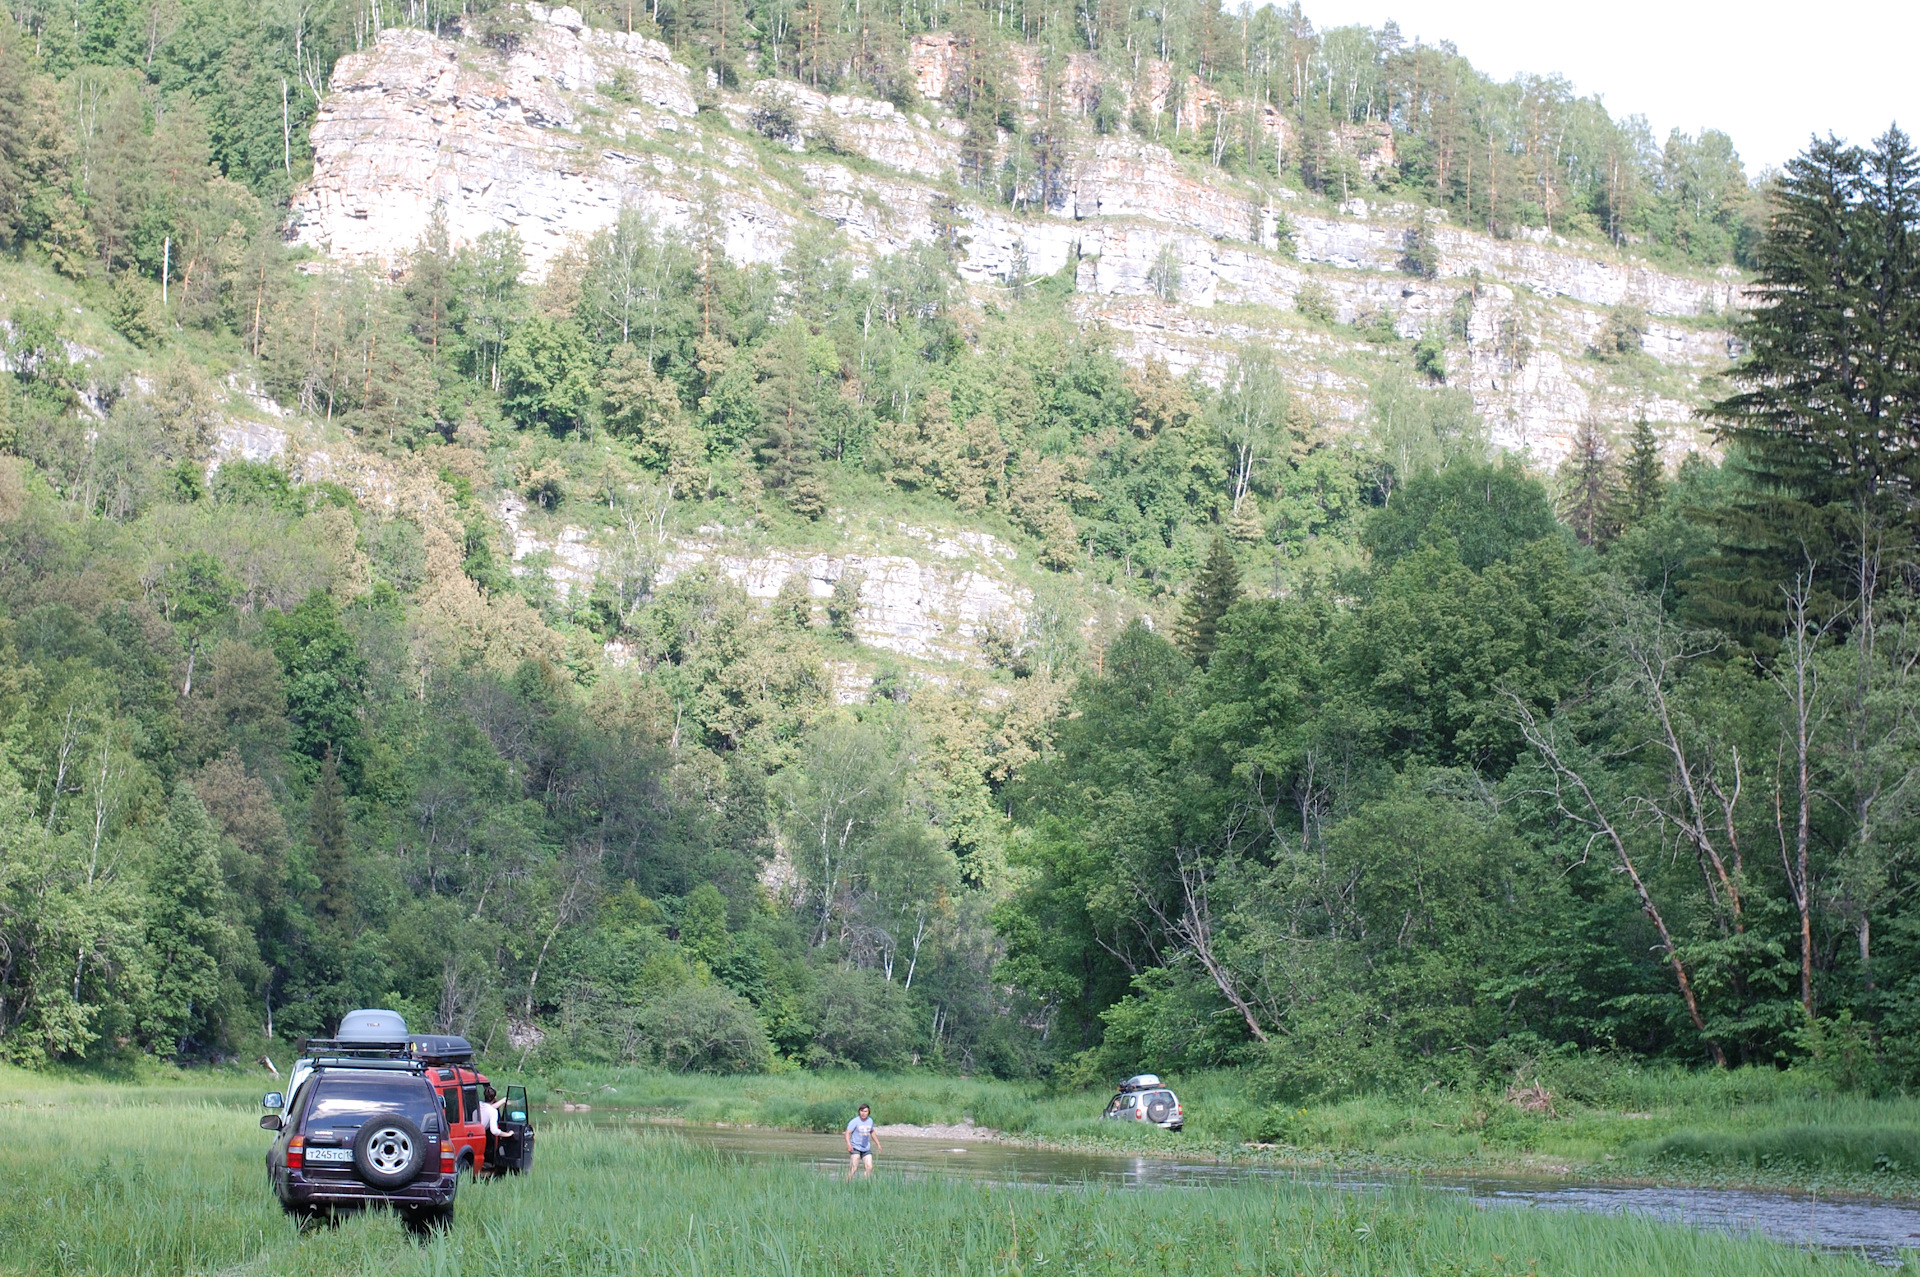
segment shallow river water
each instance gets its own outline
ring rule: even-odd
[[[1920,1250],[1920,1203],[1739,1189],[1648,1187],[1500,1177],[1398,1176],[1382,1173],[1337,1173],[1159,1157],[1060,1151],[981,1141],[953,1141],[883,1135],[878,1174],[959,1177],[999,1183],[1096,1186],[1117,1189],[1193,1189],[1280,1181],[1352,1192],[1378,1192],[1415,1186],[1434,1192],[1459,1194],[1485,1207],[1526,1207],[1637,1215],[1739,1234],[1758,1234],[1786,1244],[1861,1254],[1884,1265],[1898,1265],[1902,1250]],[[771,1130],[674,1124],[670,1129],[683,1138],[746,1160],[796,1162],[826,1173],[845,1174],[846,1158],[841,1136]],[[590,1120],[599,1126],[645,1120],[602,1109],[587,1117],[553,1115],[549,1121]]]

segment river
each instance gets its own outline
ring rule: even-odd
[[[1286,1182],[1351,1192],[1378,1192],[1416,1186],[1428,1191],[1458,1194],[1487,1208],[1524,1207],[1641,1215],[1700,1228],[1760,1235],[1785,1244],[1859,1254],[1883,1265],[1898,1266],[1903,1250],[1920,1249],[1920,1203],[1713,1187],[1654,1187],[1517,1178],[1322,1172],[1250,1164],[1058,1150],[985,1141],[961,1141],[885,1135],[878,1167],[887,1175],[958,1177],[996,1183],[1092,1186],[1123,1190],[1193,1189],[1267,1182]],[[840,1136],[764,1129],[673,1124],[670,1129],[683,1138],[745,1160],[794,1162],[814,1167],[822,1173],[845,1173],[846,1160]],[[550,1121],[588,1120],[602,1126],[646,1120],[605,1108],[590,1115],[551,1115]]]

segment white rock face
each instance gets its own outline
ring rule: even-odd
[[[1017,625],[1023,622],[1032,593],[991,572],[921,562],[905,556],[851,552],[801,557],[780,552],[750,558],[714,552],[703,547],[681,546],[659,578],[662,585],[695,566],[705,563],[722,571],[756,600],[771,601],[794,574],[804,576],[811,598],[826,600],[843,574],[858,573],[861,578],[855,633],[864,645],[914,658],[981,663],[978,640],[987,622],[997,619]]]
[[[927,543],[930,555],[947,562],[927,562],[901,555],[848,550],[800,555],[779,551],[755,555],[732,553],[710,541],[674,540],[654,581],[656,590],[701,567],[719,571],[759,602],[771,602],[794,575],[803,576],[811,598],[826,601],[843,575],[856,572],[861,580],[855,633],[865,645],[915,658],[983,664],[978,639],[988,622],[1021,626],[1032,601],[1031,591],[1013,581],[1000,565],[1017,558],[1017,551],[987,534],[963,530],[941,531],[903,527],[902,534]],[[540,553],[550,557],[544,572],[562,594],[592,588],[602,554],[585,529],[569,525],[549,540],[525,527],[526,502],[509,493],[498,510],[511,540],[514,575],[532,570],[523,560]],[[609,658],[622,664],[628,653],[609,649]]]
[[[961,279],[980,287],[1072,270],[1082,319],[1112,326],[1122,358],[1159,360],[1217,381],[1239,343],[1266,343],[1294,364],[1288,372],[1325,418],[1360,421],[1368,387],[1323,366],[1331,355],[1367,356],[1364,342],[1289,318],[1310,285],[1342,324],[1383,320],[1405,339],[1467,325],[1464,359],[1455,338],[1451,381],[1470,390],[1499,443],[1554,465],[1588,416],[1623,426],[1645,413],[1684,447],[1699,380],[1728,361],[1727,333],[1700,321],[1743,304],[1737,277],[1679,275],[1538,230],[1504,241],[1450,226],[1438,211],[1352,199],[1338,210],[1177,158],[1166,148],[1129,137],[1074,136],[1051,208],[1005,209],[955,194],[962,126],[950,116],[901,112],[889,103],[771,81],[716,98],[735,131],[762,127],[785,111],[792,162],[768,167],[746,141],[697,117],[692,74],[655,40],[587,28],[573,9],[527,6],[531,29],[512,55],[411,30],[386,30],[364,51],[342,59],[313,130],[315,177],[292,201],[292,235],[341,259],[401,269],[437,205],[456,245],[508,226],[519,230],[535,278],[567,247],[610,225],[628,206],[685,231],[703,206],[723,226],[726,254],[740,262],[774,262],[784,253],[803,209],[838,224],[859,251],[882,256],[936,240],[953,244]],[[1661,394],[1640,392],[1586,355],[1612,306],[1635,305],[1652,319],[1642,349],[1664,367]],[[926,98],[937,101],[960,53],[950,36],[918,38],[912,64]],[[1082,115],[1099,96],[1098,67],[1074,61],[1060,80],[1063,110]],[[1424,220],[1439,254],[1437,277],[1423,280],[1402,270],[1410,233]],[[1038,107],[1039,71],[1022,63],[1022,94]],[[1335,137],[1379,159],[1379,137]],[[1163,301],[1167,260],[1179,265],[1173,304]],[[1172,83],[1148,76],[1150,98]]]
[[[585,29],[574,10],[530,6],[534,29],[507,60],[477,44],[444,40],[410,28],[382,31],[367,50],[341,58],[312,131],[316,175],[296,195],[289,213],[293,238],[344,258],[398,267],[418,243],[436,206],[443,208],[454,244],[470,243],[485,232],[512,227],[520,232],[531,269],[538,276],[561,249],[612,224],[624,206],[638,207],[668,225],[685,228],[694,208],[693,175],[669,156],[624,150],[589,135],[575,109],[581,94],[596,95],[598,86],[627,83],[617,128],[637,141],[680,130],[696,110],[686,67],[673,62],[665,45],[633,35]],[[737,180],[725,172],[715,174],[730,255],[746,260],[776,260],[790,234],[787,220],[760,199],[729,199]]]

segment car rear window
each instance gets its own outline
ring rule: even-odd
[[[421,1125],[438,1109],[437,1096],[421,1079],[402,1076],[359,1078],[335,1075],[322,1077],[307,1117],[308,1124],[332,1125],[346,1119],[364,1120],[380,1114],[400,1114]]]

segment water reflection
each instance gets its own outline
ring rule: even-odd
[[[1714,1188],[1637,1187],[1495,1177],[1422,1176],[1416,1183],[1429,1191],[1456,1193],[1486,1207],[1519,1206],[1636,1215],[1738,1234],[1758,1234],[1786,1244],[1862,1254],[1882,1264],[1898,1265],[1904,1250],[1920,1249],[1920,1203]],[[957,1177],[999,1183],[1102,1186],[1117,1189],[1178,1189],[1281,1182],[1353,1192],[1378,1192],[1415,1185],[1414,1177],[1374,1173],[1337,1173],[1131,1155],[1069,1152],[1004,1144],[888,1136],[883,1133],[876,1174]],[[674,1125],[671,1130],[689,1140],[743,1159],[799,1162],[827,1173],[845,1174],[846,1157],[840,1136],[757,1129]],[[590,1115],[552,1116],[551,1121],[590,1120],[598,1124],[639,1123],[645,1118],[603,1109]]]

